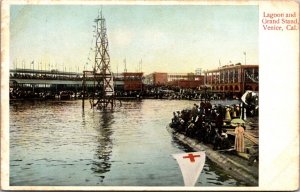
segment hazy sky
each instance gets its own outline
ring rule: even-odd
[[[113,72],[121,72],[125,69],[123,61],[126,57],[127,70],[136,72],[139,62],[142,58],[142,69],[147,74],[153,72],[194,72],[196,68],[209,69],[218,68],[220,59],[221,65],[232,63],[245,62],[245,51],[247,64],[258,64],[258,6],[234,6],[190,5],[102,5],[103,14],[106,19],[107,32],[109,44],[109,51],[111,62],[111,68]],[[101,5],[12,5],[10,9],[10,68],[14,68],[17,62],[18,68],[22,67],[22,61],[26,68],[32,68],[31,62],[34,61],[34,69],[41,68],[40,62],[49,64],[53,67],[63,71],[65,65],[67,71],[82,71],[85,65],[88,70],[92,70],[94,55],[90,48],[95,48],[94,33],[94,20],[101,9]]]

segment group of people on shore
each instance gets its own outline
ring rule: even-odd
[[[208,100],[228,99],[236,99],[238,95],[231,93],[213,93],[209,91],[200,90],[197,88],[181,88],[178,86],[172,85],[174,86],[167,86],[151,85],[153,86],[148,85],[143,87],[142,95],[146,96],[147,97],[153,97],[159,99],[181,100],[190,100],[201,101],[205,100],[210,101]]]
[[[82,80],[82,78],[78,75],[75,76],[74,74],[68,76],[62,75],[60,75],[54,71],[53,70],[52,74],[26,74],[18,73],[10,74],[10,78],[19,79],[31,79],[48,80]]]
[[[223,127],[230,124],[232,118],[239,118],[242,112],[239,105],[225,105],[227,106],[219,105],[213,105],[209,102],[201,102],[199,107],[196,103],[191,109],[186,109],[179,111],[173,113],[172,121],[169,126],[175,130],[175,131],[185,135],[188,137],[196,139],[201,142],[208,144],[212,144],[215,150],[229,149],[233,144],[228,137],[227,130]],[[239,129],[236,129],[236,132],[243,136],[243,131],[245,128],[242,124],[238,124]],[[240,147],[238,147],[240,152],[244,152],[244,147],[243,145],[244,141],[239,138],[238,141]]]

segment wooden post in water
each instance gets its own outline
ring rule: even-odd
[[[84,103],[86,91],[86,82],[85,71],[83,71],[83,75],[82,88],[82,95],[83,93],[82,98],[82,109],[84,109]]]

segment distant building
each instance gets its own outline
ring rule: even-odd
[[[212,92],[221,93],[243,93],[247,90],[258,91],[259,85],[258,83],[259,69],[258,65],[242,65],[239,63],[237,64],[233,65],[226,65],[214,70],[208,70],[204,72],[205,79],[204,80],[205,85],[210,86],[212,91]]]
[[[182,88],[196,88],[202,85],[204,85],[204,76],[202,75],[197,75],[193,73],[167,73],[159,72],[155,72],[145,76],[144,83],[148,85],[167,85],[176,86]]]
[[[169,74],[168,75],[168,82],[172,81],[181,80],[194,80],[195,78],[195,74],[193,73],[171,73]]]
[[[176,86],[178,87],[188,89],[186,88],[195,89],[201,86],[202,85],[204,85],[204,77],[203,75],[199,75],[192,73],[171,73],[173,74],[168,74],[168,85]]]
[[[143,88],[143,83],[142,81],[143,77],[143,73],[141,72],[124,72],[123,75],[124,87],[124,91],[141,91]]]
[[[163,72],[155,72],[145,76],[144,83],[148,85],[165,85],[168,81],[168,74]]]

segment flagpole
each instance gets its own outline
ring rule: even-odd
[[[124,72],[127,72],[126,61],[126,57],[124,60]]]
[[[117,69],[117,75],[118,73],[118,62],[116,67]]]
[[[31,62],[31,63],[33,67],[32,70],[33,73],[34,69],[34,61]]]

